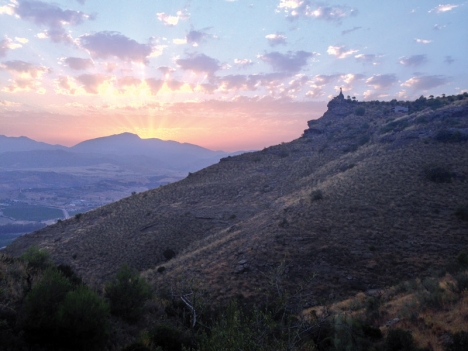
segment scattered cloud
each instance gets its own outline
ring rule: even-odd
[[[450,11],[455,8],[459,6],[460,5],[449,4],[445,4],[443,5],[439,5],[432,9],[428,11],[429,13],[433,12],[437,13],[441,13]]]
[[[73,40],[69,34],[65,30],[64,26],[69,25],[78,25],[86,20],[93,19],[93,17],[80,11],[68,10],[64,10],[55,4],[39,1],[17,0],[16,4],[13,8],[14,14],[25,20],[35,23],[36,25],[48,28],[43,34],[54,42],[60,42],[73,44]]]
[[[271,66],[274,70],[282,72],[286,72],[295,73],[300,71],[303,67],[307,65],[308,59],[318,55],[318,54],[313,52],[299,51],[294,52],[288,51],[287,54],[282,54],[278,52],[272,52],[264,54],[259,56],[260,59]]]
[[[93,60],[89,59],[85,59],[73,57],[69,57],[64,59],[64,61],[68,66],[70,68],[74,70],[85,70],[94,66]]]
[[[174,69],[166,66],[160,66],[162,67],[158,67],[158,69],[162,74],[167,75],[175,71]]]
[[[340,76],[340,79],[345,83],[349,85],[359,81],[361,81],[365,79],[365,75],[361,74],[354,74],[348,73],[350,74],[345,74]]]
[[[186,43],[187,43],[193,46],[197,46],[202,42],[211,37],[211,35],[207,33],[202,30],[196,31],[198,30],[192,30],[187,33],[185,40],[186,38]]]
[[[389,87],[395,83],[397,82],[397,78],[395,74],[376,74],[369,78],[365,81],[367,85],[372,86],[376,89],[384,89]]]
[[[76,80],[82,84],[82,88],[89,94],[98,94],[99,92],[99,88],[110,79],[110,77],[106,75],[98,74],[84,74],[77,77],[76,76]]]
[[[277,8],[277,12],[284,12],[288,18],[292,20],[302,18],[311,18],[340,23],[346,17],[357,15],[357,10],[351,7],[343,5],[327,5],[323,3],[318,3],[307,0],[281,0]]]
[[[157,18],[166,26],[176,26],[181,19],[185,19],[189,18],[189,14],[184,10],[181,10],[177,12],[176,16],[172,16],[167,14],[163,12],[159,13],[157,13]]]
[[[361,26],[356,26],[351,29],[345,30],[344,29],[341,33],[341,35],[346,35],[350,33],[358,30],[362,28]]]
[[[234,61],[235,65],[241,68],[246,68],[253,65],[254,64],[252,60],[248,59],[234,59]]]
[[[159,92],[162,87],[164,83],[164,80],[161,80],[153,78],[150,78],[145,80],[146,84],[148,85],[150,89],[152,94],[155,95]]]
[[[12,4],[8,5],[0,6],[0,14],[14,15],[15,13],[15,8]]]
[[[414,55],[409,57],[404,56],[399,58],[399,63],[404,66],[412,67],[416,67],[421,65],[427,62],[427,56],[422,54],[418,55]]]
[[[415,90],[426,91],[430,89],[438,87],[446,84],[450,81],[447,77],[440,75],[419,75],[421,76],[416,76],[409,79],[400,85],[412,88]]]
[[[81,46],[89,52],[92,58],[98,59],[117,58],[126,62],[134,62],[147,63],[147,59],[153,51],[153,47],[148,44],[141,44],[136,41],[125,36],[117,32],[104,31],[91,34],[87,34],[79,37],[79,42]]]
[[[16,102],[14,102],[6,100],[0,100],[0,107],[17,107],[21,105],[20,103]]]
[[[197,73],[205,73],[209,75],[212,75],[221,68],[219,61],[204,54],[192,54],[189,58],[183,59],[178,59],[174,62],[183,69]]]
[[[375,65],[379,64],[379,59],[384,56],[383,55],[367,54],[357,54],[359,55],[355,55],[355,59],[359,62],[365,64],[370,64]]]
[[[24,61],[18,60],[12,61],[7,61],[0,64],[0,70],[6,70],[12,74],[18,75],[24,78],[39,78],[49,70],[43,66],[37,66],[33,64]]]
[[[173,38],[173,43],[177,45],[182,45],[187,44],[187,39],[185,38],[175,38],[174,40]]]
[[[330,55],[334,56],[339,59],[342,59],[355,53],[359,51],[350,49],[349,50],[344,46],[329,46],[327,52]]]
[[[22,46],[22,45],[18,43],[16,43],[12,40],[10,38],[6,37],[5,39],[1,40],[0,41],[0,57],[5,57],[8,51],[11,50],[12,50],[23,47]],[[23,42],[18,40],[16,41],[19,41],[21,43]],[[20,38],[14,38],[17,39],[22,39]]]
[[[273,47],[279,45],[286,45],[286,37],[284,34],[280,33],[275,33],[277,34],[270,34],[266,35],[266,39],[268,40],[269,45]]]
[[[455,60],[450,56],[446,56],[444,60],[444,62],[448,64],[452,64]]]
[[[432,40],[429,40],[416,38],[413,40],[418,43],[424,44],[428,44],[432,42]]]
[[[440,30],[446,27],[447,26],[443,25],[435,24],[433,27],[434,30]]]
[[[320,87],[327,85],[340,77],[340,74],[334,74],[330,75],[320,74],[322,75],[317,75],[311,80],[314,85]]]

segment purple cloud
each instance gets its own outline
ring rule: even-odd
[[[286,37],[284,34],[280,33],[275,33],[277,34],[270,34],[266,35],[266,39],[268,40],[269,45],[273,47],[279,45],[286,45]]]
[[[345,35],[358,30],[362,28],[363,27],[358,26],[356,26],[351,29],[347,30],[343,30],[341,33],[341,35]]]
[[[12,61],[7,61],[0,64],[0,68],[5,69],[10,72],[15,72],[24,74],[28,74],[31,78],[36,78],[43,74],[43,73],[47,71],[47,68],[40,66],[36,66],[30,63],[24,61],[18,60]]]
[[[88,19],[92,19],[92,17],[80,11],[68,10],[63,10],[57,5],[39,1],[19,0],[17,5],[14,9],[15,14],[21,18],[32,22],[39,26],[43,26],[47,27],[46,36],[55,42],[59,42],[72,43],[73,41],[62,26],[67,25],[77,25]]]
[[[192,71],[198,73],[206,73],[212,75],[221,68],[219,61],[204,54],[195,54],[186,59],[178,59],[174,62],[184,70]]]
[[[165,81],[153,78],[148,78],[150,79],[146,79],[145,81],[149,87],[153,95],[156,95],[162,87]]]
[[[444,62],[450,65],[451,64],[455,61],[451,56],[446,56],[444,60]]]
[[[421,55],[415,55],[408,57],[402,57],[399,59],[399,63],[404,66],[412,67],[416,67],[421,65],[427,62],[427,56],[423,54],[419,54]]]
[[[7,52],[11,49],[10,48],[11,40],[7,39],[4,39],[0,41],[0,57],[5,57]]]
[[[368,54],[357,54],[359,55],[355,55],[355,59],[359,62],[365,64],[372,64],[374,65],[378,64],[379,59],[383,56],[382,55]]]
[[[98,87],[107,80],[109,79],[109,76],[104,75],[100,74],[84,74],[77,77],[76,76],[76,80],[83,84],[83,87],[87,93],[92,94],[98,94]]]
[[[397,80],[395,74],[376,74],[366,80],[366,84],[370,86],[372,86],[376,89],[382,89],[387,88],[394,84]]]
[[[282,54],[278,52],[272,52],[261,55],[258,57],[266,63],[270,65],[277,71],[294,73],[300,71],[303,67],[307,65],[307,61],[308,59],[317,55],[318,54],[310,52],[302,51],[297,51],[294,53],[290,51],[286,54]]]
[[[422,75],[420,76],[416,76],[411,78],[402,84],[400,85],[415,89],[416,90],[421,90],[425,91],[434,88],[447,84],[450,80],[446,77],[441,75],[436,75],[426,76]]]
[[[186,36],[186,42],[194,46],[198,46],[201,42],[210,37],[211,36],[207,33],[203,31],[192,30],[188,32]]]
[[[141,44],[117,32],[104,31],[91,34],[82,35],[79,39],[80,45],[87,50],[93,58],[97,58],[106,59],[110,57],[113,58],[117,58],[123,61],[130,62],[136,62],[147,63],[147,57],[152,53],[152,47],[147,44]]]
[[[85,59],[73,57],[69,57],[64,60],[64,61],[68,66],[70,68],[74,70],[86,70],[86,69],[94,66],[93,60],[89,59]]]
[[[307,18],[312,18],[340,23],[346,17],[357,15],[357,10],[348,6],[342,5],[328,5],[324,3],[318,3],[307,0],[281,0],[277,8],[277,11],[284,11],[289,19],[293,20],[304,17]]]

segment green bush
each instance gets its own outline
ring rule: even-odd
[[[453,335],[453,339],[451,343],[448,344],[444,347],[445,351],[464,351],[468,350],[468,332],[466,331],[459,331]]]
[[[414,342],[413,336],[412,336],[411,332],[407,331],[398,328],[396,329],[389,329],[387,337],[385,341],[385,351],[412,351],[416,349]]]
[[[436,167],[426,167],[424,171],[426,179],[433,182],[438,183],[451,183],[453,174],[449,170],[444,167],[438,166],[434,166]]]
[[[467,254],[464,250],[460,251],[456,258],[456,260],[458,264],[464,267],[467,267],[468,265],[468,252]]]
[[[448,143],[454,143],[463,142],[468,140],[468,135],[464,134],[459,131],[441,130],[434,135],[435,140],[439,142]]]
[[[189,340],[184,336],[183,332],[176,328],[171,326],[165,325],[158,325],[152,329],[149,334],[150,340],[153,347],[161,347],[163,351],[182,351],[184,346],[189,346]]]
[[[109,307],[108,303],[84,285],[77,287],[77,290],[69,292],[60,306],[57,316],[57,323],[61,343],[69,348],[84,349],[96,348],[104,342],[108,335],[108,329]]]
[[[444,290],[440,287],[438,279],[432,278],[425,278],[421,283],[424,289],[417,294],[417,298],[419,303],[422,308],[440,308],[443,306],[444,298]]]
[[[355,115],[360,116],[364,116],[365,112],[365,108],[363,107],[359,107],[355,109]]]
[[[468,275],[465,273],[460,273],[456,275],[455,274],[454,278],[456,282],[458,291],[461,292],[468,289]]]
[[[129,322],[136,322],[142,315],[145,302],[151,297],[151,289],[149,285],[144,279],[139,276],[138,272],[134,271],[124,264],[117,273],[116,277],[113,281],[106,284],[105,289],[105,294],[110,303],[111,313],[121,317]]]
[[[461,220],[468,221],[468,205],[464,205],[466,206],[462,206],[458,207],[455,213],[456,217],[460,219]]]
[[[55,269],[49,267],[44,273],[41,279],[32,289],[28,294],[25,299],[23,320],[22,325],[28,337],[35,341],[48,343],[54,341],[57,323],[56,317],[60,304],[64,300],[67,293],[71,291],[73,287],[71,283],[60,273]]]
[[[323,194],[321,190],[315,190],[311,192],[310,197],[312,201],[316,201],[324,199],[323,198]]]
[[[28,263],[28,266],[34,269],[40,270],[44,270],[51,266],[52,264],[49,253],[45,250],[41,250],[36,246],[31,246],[27,251],[23,253],[20,257],[21,260]]]
[[[167,261],[175,257],[176,255],[175,251],[172,249],[166,249],[163,253],[164,258],[165,256],[166,261]]]

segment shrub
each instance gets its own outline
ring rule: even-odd
[[[444,347],[445,351],[464,351],[468,349],[468,332],[464,331],[459,331],[453,335],[453,339],[451,343],[450,343]]]
[[[464,251],[463,250],[456,256],[457,263],[464,267],[467,267],[468,265],[468,254]]]
[[[69,292],[60,306],[57,317],[59,334],[61,343],[69,348],[85,349],[95,348],[102,344],[106,340],[108,333],[109,304],[94,292],[82,285],[75,291]]]
[[[458,207],[455,213],[456,216],[461,220],[468,221],[468,205],[464,205],[466,206],[462,206]]]
[[[68,292],[72,291],[72,284],[59,272],[56,269],[50,268],[45,271],[43,276],[39,282],[35,285],[26,297],[24,308],[23,325],[28,337],[36,341],[43,342],[49,342],[53,341],[56,330],[56,317],[60,304],[65,298]]]
[[[312,201],[316,201],[324,199],[323,198],[323,194],[321,190],[315,190],[311,192],[310,196]]]
[[[355,115],[360,116],[364,116],[365,112],[365,108],[363,107],[359,107],[355,109]]]
[[[438,183],[450,183],[452,180],[452,172],[445,168],[440,166],[436,166],[434,167],[427,167],[424,171],[426,179],[433,182]]]
[[[136,322],[142,315],[145,302],[151,297],[151,289],[148,283],[144,279],[139,276],[138,272],[131,270],[125,263],[117,273],[116,277],[113,281],[106,284],[105,289],[105,296],[109,299],[111,311],[113,314],[121,317],[130,322]]]
[[[171,249],[166,249],[163,253],[164,258],[165,256],[166,261],[167,261],[175,257],[176,255],[175,251]]]
[[[432,308],[438,308],[442,307],[444,300],[444,290],[440,287],[438,279],[432,278],[425,278],[421,284],[425,289],[417,294],[417,299],[423,309],[427,307]]]
[[[456,275],[455,274],[454,278],[456,282],[458,291],[461,292],[468,289],[468,275],[465,273],[460,273]]]
[[[184,345],[188,347],[189,341],[184,337],[183,332],[171,326],[165,325],[158,325],[151,330],[149,334],[150,339],[152,346],[157,347],[161,347],[163,351],[182,351]]]
[[[435,140],[439,142],[448,143],[455,143],[462,142],[468,140],[468,135],[464,134],[459,131],[441,130],[434,135]]]
[[[49,253],[45,250],[41,250],[36,246],[31,246],[27,251],[20,256],[20,259],[25,262],[27,262],[28,266],[34,269],[40,270],[44,270],[52,265]]]
[[[121,351],[151,351],[151,349],[144,345],[142,342],[138,341],[126,346],[127,347],[122,348]]]
[[[398,329],[390,329],[388,333],[387,337],[385,341],[385,351],[411,351],[416,349],[414,344],[414,340],[412,335],[409,331],[405,331],[401,329],[397,328]]]
[[[82,280],[73,270],[69,265],[63,264],[61,264],[57,266],[57,270],[65,276],[73,285],[78,286],[82,284]]]

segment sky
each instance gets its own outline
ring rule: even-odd
[[[344,95],[354,97],[359,101],[378,100],[411,100],[421,96],[458,94],[468,90],[468,2],[448,3],[430,0],[383,1],[367,0],[320,1],[304,0],[112,0],[62,0],[56,1],[0,0],[0,134],[10,136],[26,136],[35,140],[71,146],[81,141],[102,136],[130,132],[143,137],[192,143],[215,150],[254,150],[298,138],[307,127],[307,121],[321,116],[326,110],[326,104],[342,87]]]

